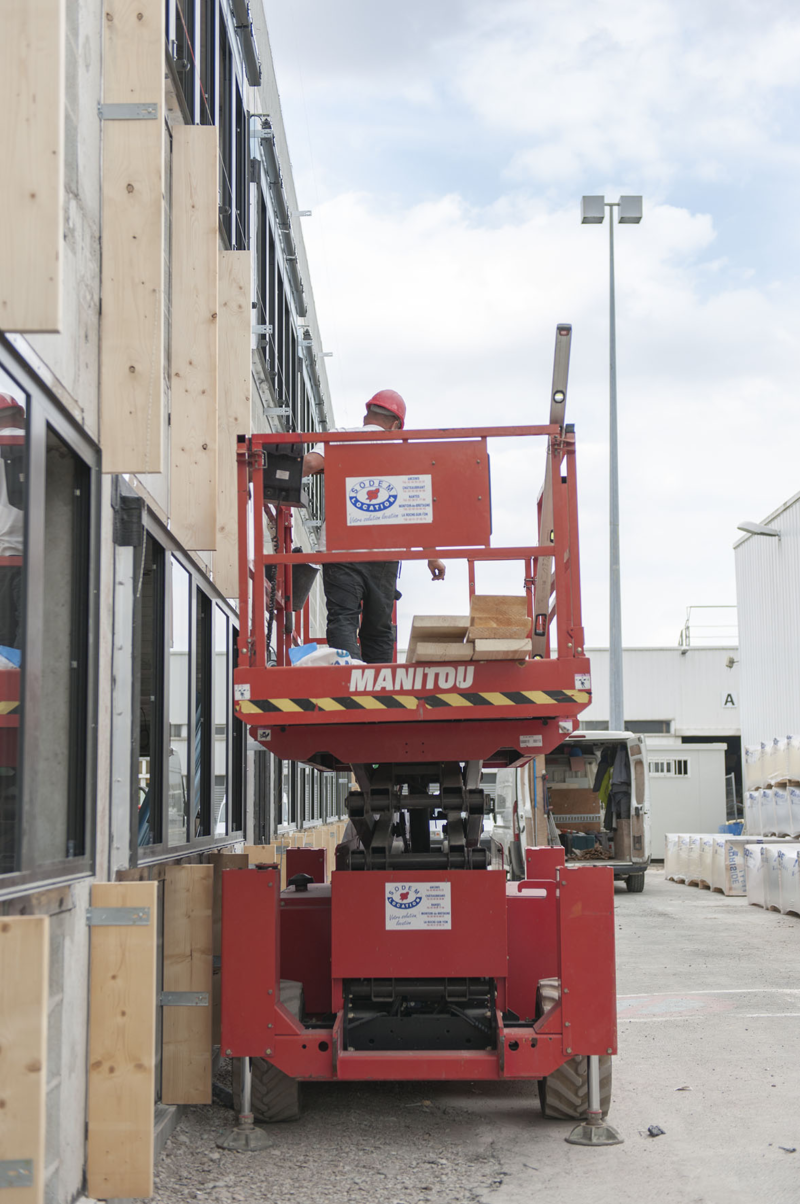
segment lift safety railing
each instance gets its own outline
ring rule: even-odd
[[[552,424],[531,426],[479,427],[386,431],[366,430],[350,431],[263,433],[240,437],[237,453],[238,485],[240,619],[239,667],[262,668],[288,666],[290,647],[310,639],[308,602],[302,607],[298,632],[291,597],[292,566],[399,560],[467,560],[470,599],[475,592],[475,564],[481,562],[522,562],[535,658],[564,660],[584,656],[584,634],[581,620],[577,496],[574,427]],[[547,440],[546,473],[535,520],[537,543],[518,546],[435,546],[292,552],[292,507],[264,501],[265,450],[303,443],[307,453],[316,444],[386,443],[408,445],[424,441],[434,447],[448,441],[484,440],[492,438],[538,438]],[[270,604],[274,612],[275,648],[272,656],[266,642]],[[555,657],[551,648],[550,633],[553,622],[556,626]],[[273,567],[275,571],[274,599],[269,579]]]

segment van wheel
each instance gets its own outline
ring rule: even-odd
[[[627,891],[633,893],[640,893],[644,891],[645,881],[645,872],[633,874],[627,875],[625,879],[626,887]]]
[[[300,1082],[284,1073],[264,1058],[251,1057],[251,1106],[255,1120],[271,1123],[298,1119],[301,1113]],[[301,983],[288,980],[280,980],[280,1003],[297,1018],[301,1020],[303,1009],[303,991]],[[234,1111],[238,1114],[241,1108],[241,1061],[237,1058],[232,1060],[232,1090]]]
[[[538,1080],[538,1091],[542,1115],[549,1118],[581,1120],[588,1110],[588,1057],[576,1056],[560,1066],[548,1076]],[[600,1104],[602,1113],[605,1117],[610,1109],[612,1085],[612,1057],[602,1054],[599,1058],[600,1082]],[[540,980],[538,992],[537,1015],[541,1015],[560,998],[560,983],[558,979]]]

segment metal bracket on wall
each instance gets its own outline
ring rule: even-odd
[[[162,991],[160,995],[160,1005],[163,1007],[174,1006],[207,1007],[209,1000],[208,992],[174,991]]]
[[[261,335],[273,334],[273,326],[265,324],[254,324],[252,328],[254,334]]]
[[[10,1159],[8,1160],[0,1160],[0,1189],[9,1188],[28,1188],[33,1187],[34,1179],[34,1165],[32,1159]]]
[[[101,120],[158,120],[158,102],[153,103],[98,103],[98,114]]]
[[[86,922],[88,926],[147,926],[150,922],[150,908],[120,907],[89,907],[86,913]]]

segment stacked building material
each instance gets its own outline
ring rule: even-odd
[[[470,601],[470,616],[414,616],[405,663],[509,660],[525,660],[531,656],[531,619],[527,612],[528,601],[525,596],[474,595]]]

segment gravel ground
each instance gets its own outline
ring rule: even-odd
[[[164,1204],[206,1199],[225,1204],[235,1201],[302,1201],[306,1204],[340,1204],[358,1201],[367,1204],[469,1204],[502,1185],[504,1176],[494,1142],[488,1138],[479,1114],[426,1097],[426,1084],[358,1084],[306,1085],[303,1116],[299,1121],[265,1127],[273,1145],[265,1152],[243,1154],[216,1149],[216,1140],[233,1122],[233,1113],[220,1106],[188,1108],[156,1167],[154,1200]],[[527,1086],[532,1111],[538,1112],[535,1083]],[[465,1088],[477,1097],[485,1087]]]

